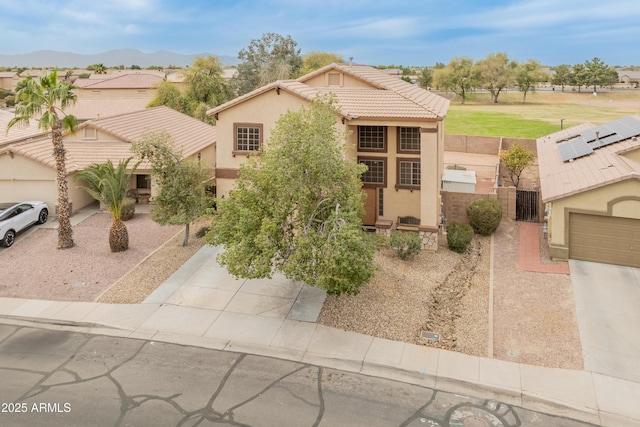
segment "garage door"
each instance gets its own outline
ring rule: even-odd
[[[570,218],[569,241],[569,258],[636,267],[640,267],[640,220],[634,219],[571,213]]]

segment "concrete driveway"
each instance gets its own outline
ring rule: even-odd
[[[577,317],[584,359],[584,369],[631,381],[640,382],[640,269],[585,261],[571,260],[569,262],[576,306]]]

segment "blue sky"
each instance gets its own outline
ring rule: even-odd
[[[93,54],[115,49],[132,48],[147,52],[165,50],[186,54],[207,53],[236,56],[239,50],[268,31],[291,36],[303,52],[323,51],[341,54],[346,59],[352,56],[355,62],[376,65],[431,65],[437,62],[447,63],[456,56],[468,56],[477,61],[492,52],[505,52],[512,58],[522,62],[532,57],[545,65],[574,64],[598,57],[609,65],[640,65],[638,42],[640,38],[640,9],[636,0],[438,0],[395,1],[325,0],[316,1],[298,0],[233,1],[216,0],[0,0],[0,54],[26,53],[41,50],[55,50],[86,54]]]

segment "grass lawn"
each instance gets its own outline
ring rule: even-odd
[[[565,92],[558,91],[541,91],[529,93],[525,104],[522,103],[522,93],[513,91],[500,93],[498,104],[491,104],[488,93],[471,93],[467,98],[466,103],[462,105],[458,96],[451,102],[445,122],[445,134],[466,134],[484,136],[499,136],[519,138],[537,138],[559,130],[562,118],[564,129],[587,121],[597,125],[638,113],[640,109],[640,90],[630,90],[610,92],[600,92],[594,97],[590,91],[576,92],[569,91]]]

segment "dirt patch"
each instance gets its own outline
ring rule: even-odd
[[[93,301],[99,295],[156,249],[182,229],[178,226],[161,226],[155,223],[148,214],[135,214],[134,218],[126,222],[130,241],[129,250],[119,253],[111,253],[108,242],[108,231],[113,219],[109,213],[96,213],[74,227],[74,248],[57,250],[57,230],[41,228],[18,242],[0,255],[0,271],[4,272],[0,285],[0,296],[8,297],[68,301]]]
[[[518,270],[518,247],[519,241],[518,222],[504,219],[494,236],[494,357],[504,360],[543,366],[573,369],[583,369],[583,363],[570,275],[532,272]]]

